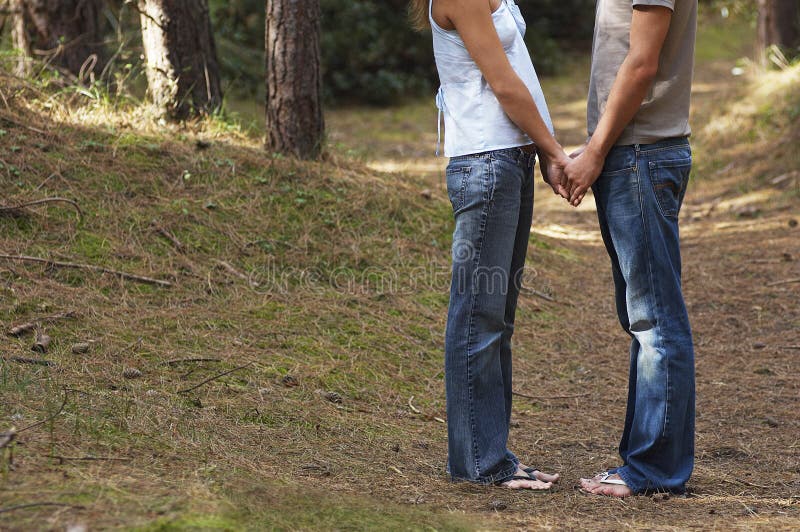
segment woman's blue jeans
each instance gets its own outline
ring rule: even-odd
[[[448,431],[448,471],[453,479],[485,483],[503,481],[515,473],[518,460],[507,448],[512,401],[512,375],[511,344],[515,313],[527,251],[533,211],[533,171],[535,156],[515,148],[451,158],[446,172],[448,192],[454,212],[455,222],[452,250],[452,277],[445,350],[445,373]]]
[[[653,144],[615,147],[607,157],[603,171],[593,187],[602,236],[610,258],[615,286],[617,314],[622,327],[631,336],[629,382],[626,419],[619,450],[624,465],[614,470],[634,492],[663,491],[682,493],[693,469],[695,432],[695,379],[692,334],[682,292],[678,216],[687,186],[692,163],[690,146],[686,138],[676,138]],[[603,393],[614,394],[617,390],[604,388]]]

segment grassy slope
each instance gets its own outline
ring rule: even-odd
[[[11,108],[3,113],[2,186],[6,205],[46,196],[64,196],[77,200],[84,214],[82,221],[68,204],[55,204],[0,218],[0,251],[88,263],[170,280],[175,287],[163,289],[78,270],[60,270],[16,263],[2,263],[2,328],[37,317],[74,309],[80,318],[46,325],[54,341],[46,358],[58,364],[54,369],[6,362],[0,367],[0,421],[21,428],[55,410],[66,386],[69,400],[62,415],[42,429],[21,435],[14,462],[0,489],[1,506],[44,499],[87,505],[91,522],[99,526],[159,522],[191,523],[209,513],[229,523],[310,524],[326,522],[458,526],[460,520],[421,514],[354,498],[342,509],[340,496],[299,493],[293,480],[331,474],[315,446],[345,445],[352,439],[386,449],[406,437],[391,420],[399,406],[439,382],[439,316],[444,305],[449,237],[449,214],[441,202],[423,199],[413,181],[375,174],[347,161],[302,164],[271,157],[240,137],[203,133],[213,146],[199,151],[192,136],[136,130],[102,110],[93,111],[111,124],[89,128],[50,121],[45,113],[27,108],[29,91],[9,83],[3,87]],[[248,361],[253,365],[185,395],[175,391]],[[61,465],[46,455],[132,458],[131,463],[71,462]],[[29,356],[31,337],[5,340],[3,356]],[[25,528],[49,512],[15,512],[12,523]],[[370,467],[343,447],[343,471]],[[220,362],[163,364],[167,360],[197,357],[218,357]],[[93,342],[89,355],[72,355],[71,344],[81,341]],[[163,228],[184,245],[183,252],[154,228]],[[141,380],[123,379],[126,367],[143,371]],[[342,405],[327,401],[320,393],[333,391],[343,397]],[[418,407],[440,412],[442,404],[418,400]],[[300,386],[284,387],[282,378],[291,373]],[[62,110],[51,115],[68,120],[70,112]],[[420,283],[413,291],[406,280]]]
[[[123,526],[148,530],[268,528],[450,529],[530,526],[530,498],[446,483],[441,473],[444,446],[441,342],[446,299],[450,212],[442,193],[423,176],[381,174],[335,156],[323,163],[296,163],[265,155],[258,146],[236,134],[207,129],[184,134],[137,122],[135,113],[110,113],[102,107],[62,107],[7,79],[1,88],[11,108],[0,110],[3,205],[51,195],[78,200],[85,216],[80,221],[68,204],[34,208],[19,216],[0,216],[0,251],[96,264],[169,280],[175,287],[162,289],[83,271],[0,262],[0,324],[3,328],[53,313],[75,309],[79,318],[45,325],[54,342],[47,356],[55,368],[0,362],[0,427],[25,426],[57,411],[67,388],[68,405],[57,418],[20,436],[12,464],[0,479],[0,507],[49,500],[86,507],[81,510],[26,509],[3,515],[2,528],[57,527],[81,521],[95,528]],[[539,272],[536,288],[574,297],[578,308],[526,296],[520,306],[518,382],[533,395],[578,394],[594,382],[618,382],[604,353],[619,346],[605,292],[597,298],[589,284],[572,295],[572,279],[594,279],[599,249],[536,238],[530,254]],[[698,133],[700,193],[690,200],[689,213],[706,211],[702,198],[738,198],[765,187],[768,178],[798,167],[797,150],[797,92],[796,69],[751,87],[761,103],[752,108],[735,105],[736,96],[752,92],[743,86],[713,105],[714,117],[737,125],[718,135],[710,118],[699,121],[711,130]],[[529,456],[540,456],[547,467],[600,467],[613,458],[613,448],[592,439],[575,442],[575,428],[554,426],[543,442],[536,428],[565,419],[612,442],[616,427],[607,424],[621,405],[599,412],[575,402],[543,399],[517,402],[514,442]],[[710,525],[754,524],[740,499],[723,497],[707,468],[725,466],[717,460],[698,472],[702,501],[639,499],[618,507],[606,521],[664,527],[696,524],[700,511]],[[604,514],[601,506],[571,494],[568,488],[550,499],[536,498],[538,524],[575,527],[582,518]],[[765,527],[796,523],[798,509],[791,498],[762,504]],[[2,356],[30,356],[31,337],[5,340]],[[249,366],[184,395],[175,392],[249,362]],[[796,181],[773,199],[797,206]],[[124,458],[130,461],[61,461],[47,456]],[[768,167],[749,151],[777,145]],[[216,357],[220,362],[164,364],[173,359]],[[93,341],[89,354],[71,354],[72,343]],[[122,371],[133,366],[144,373],[141,379],[125,380]],[[154,229],[162,227],[184,245],[183,251]],[[578,324],[575,334],[563,335],[562,323]],[[211,148],[197,149],[195,138],[211,140]],[[735,172],[713,173],[736,160]],[[497,516],[498,498],[512,509]],[[329,391],[340,395],[341,404],[325,399]],[[778,457],[786,474],[791,456]],[[419,191],[434,187],[432,200]],[[585,353],[599,354],[587,363]]]

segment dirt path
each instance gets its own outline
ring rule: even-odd
[[[523,297],[516,337],[515,387],[532,398],[516,398],[511,445],[525,459],[562,473],[564,482],[554,495],[541,497],[429,480],[436,463],[400,453],[392,462],[401,470],[427,471],[427,475],[374,481],[374,493],[401,502],[413,500],[462,512],[492,515],[498,526],[542,526],[604,528],[619,526],[684,527],[770,526],[790,528],[800,526],[800,424],[796,413],[800,404],[800,382],[797,360],[800,337],[800,284],[791,281],[800,277],[800,230],[796,226],[800,208],[797,192],[759,185],[745,145],[726,162],[710,161],[719,157],[717,139],[705,134],[707,124],[740,94],[744,83],[730,74],[731,61],[706,62],[697,71],[693,116],[696,169],[682,216],[685,292],[694,329],[697,354],[697,462],[689,498],[636,498],[625,502],[588,499],[572,489],[577,478],[617,464],[616,447],[624,415],[627,371],[627,338],[615,322],[608,260],[600,240],[593,201],[589,196],[579,209],[572,209],[541,185],[537,187],[531,263],[538,273],[536,289],[552,293],[561,304]],[[441,177],[444,160],[424,157],[436,138],[418,122],[429,110],[421,105],[395,118],[399,130],[414,132],[414,140],[371,145],[366,151],[380,156],[373,168],[405,174],[425,174],[434,193],[446,197]],[[584,135],[584,87],[557,79],[546,87],[564,144],[578,144]],[[438,438],[434,451],[443,452],[443,441]]]
[[[55,207],[0,218],[0,250],[104,266],[175,281],[167,291],[92,273],[10,263],[0,265],[0,325],[4,330],[60,311],[79,310],[78,318],[47,324],[52,365],[29,364],[33,337],[5,338],[0,369],[0,429],[30,426],[0,458],[0,530],[62,529],[85,522],[89,529],[142,526],[144,530],[349,529],[713,528],[800,529],[800,427],[798,422],[800,331],[800,172],[800,67],[759,77],[760,85],[729,74],[741,51],[731,49],[731,30],[705,25],[693,120],[695,173],[682,215],[685,290],[695,333],[698,386],[697,461],[690,497],[640,497],[622,501],[587,498],[573,489],[577,478],[617,464],[616,448],[625,409],[627,338],[615,321],[608,259],[601,244],[591,197],[575,211],[539,185],[529,259],[532,287],[553,297],[522,296],[515,337],[515,400],[510,446],[529,464],[561,472],[564,482],[551,494],[541,496],[449,482],[443,471],[446,454],[445,406],[441,361],[447,299],[450,215],[443,179],[444,159],[432,157],[436,139],[435,108],[430,100],[389,109],[346,109],[330,114],[331,140],[336,148],[365,160],[373,170],[336,153],[322,162],[304,163],[268,156],[258,140],[223,134],[202,151],[194,138],[126,126],[128,118],[80,108],[74,121],[68,105],[46,114],[35,96],[4,86],[13,120],[4,125],[2,185],[13,194],[8,206],[45,194],[78,200],[86,217]],[[545,85],[563,143],[576,146],[584,136],[585,64]],[[71,350],[79,342],[92,341],[89,354]]]

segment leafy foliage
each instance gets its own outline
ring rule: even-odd
[[[407,0],[320,0],[322,13],[322,46],[323,84],[327,100],[342,103],[357,102],[379,104],[395,102],[403,96],[431,91],[437,82],[430,35],[417,33],[411,27],[407,17]],[[539,72],[545,74],[557,72],[566,50],[585,48],[591,36],[594,13],[594,0],[517,0],[530,26],[526,38]],[[226,79],[235,80],[234,87],[255,94],[260,88],[261,83],[264,22],[262,0],[242,0],[224,1],[211,0],[211,5],[222,66]]]

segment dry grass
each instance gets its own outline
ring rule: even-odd
[[[698,462],[689,497],[640,497],[624,501],[589,499],[572,489],[576,478],[615,464],[615,445],[624,415],[626,338],[614,323],[610,280],[590,204],[572,211],[539,189],[531,261],[536,289],[554,294],[561,303],[523,296],[516,339],[515,383],[520,391],[540,398],[516,400],[511,444],[521,457],[541,467],[560,471],[566,481],[549,496],[449,483],[442,472],[446,448],[441,360],[451,223],[437,162],[422,155],[431,144],[402,110],[379,114],[393,147],[395,124],[406,124],[402,150],[365,144],[355,112],[333,118],[334,139],[366,160],[366,165],[332,153],[325,162],[302,164],[263,154],[257,142],[214,122],[177,132],[97,103],[79,106],[7,79],[0,87],[8,105],[0,104],[2,206],[52,195],[76,200],[85,214],[81,221],[69,205],[48,205],[0,219],[0,251],[96,264],[173,282],[169,290],[84,271],[0,261],[0,324],[3,328],[62,311],[77,310],[78,318],[43,325],[52,338],[48,367],[0,361],[0,428],[23,427],[56,413],[66,393],[65,410],[43,425],[19,435],[11,460],[1,459],[0,508],[35,502],[60,502],[74,507],[37,507],[0,514],[0,529],[23,530],[85,523],[92,528],[189,529],[320,529],[739,528],[790,529],[800,527],[800,478],[797,411],[800,394],[796,346],[800,344],[799,284],[770,284],[800,276],[799,228],[788,226],[800,206],[797,176],[772,185],[770,179],[797,169],[796,141],[798,120],[785,118],[798,104],[794,70],[750,86],[727,79],[727,67],[703,69],[696,108],[696,176],[684,214],[686,292],[695,329],[698,358]],[[567,83],[554,104],[573,126],[568,138],[580,138],[579,90]],[[5,339],[2,356],[30,357],[31,336]],[[745,108],[736,102],[749,93],[774,106],[768,121],[761,104]],[[397,175],[369,169],[389,157],[407,170]],[[726,119],[737,129],[722,135],[703,129]],[[184,394],[177,392],[248,363],[245,367]],[[72,344],[90,341],[88,354],[72,354]],[[141,379],[125,379],[128,367],[142,371]],[[757,155],[778,145],[771,158]],[[425,116],[422,104],[410,116]]]

